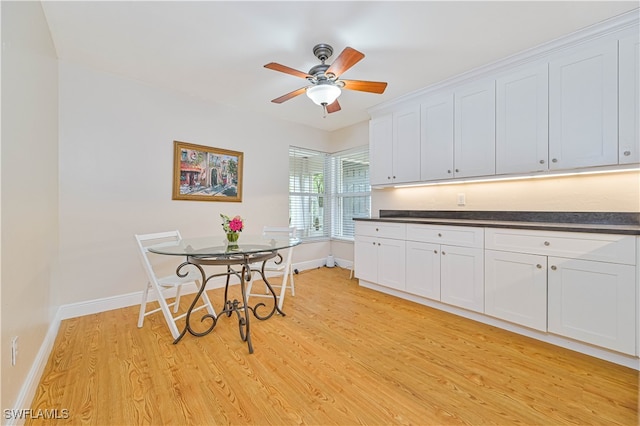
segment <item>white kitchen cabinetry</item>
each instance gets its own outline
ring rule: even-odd
[[[551,332],[628,354],[635,354],[636,346],[636,301],[635,266],[628,265],[550,257],[549,262],[549,306],[548,327]]]
[[[441,264],[440,259],[441,245],[437,244],[413,241],[406,241],[406,292],[435,300],[440,300]]]
[[[430,98],[421,105],[421,147],[420,151],[421,159],[421,168],[420,179],[424,181],[446,179],[454,177],[454,104],[453,93],[447,93],[446,95]]]
[[[405,239],[406,225],[397,223],[369,222],[363,222],[357,221],[355,229],[354,275],[359,279],[395,289],[405,290]]]
[[[521,67],[497,79],[496,84],[496,174],[523,173],[548,170],[548,66],[547,62],[533,66]]]
[[[553,170],[618,164],[618,45],[617,40],[595,41],[586,47],[551,61],[549,65],[549,151],[550,161],[549,168]]]
[[[636,163],[640,162],[640,37],[636,35],[619,40],[619,164]]]
[[[495,80],[475,82],[461,87],[454,91],[454,173],[455,177],[465,177],[486,176],[495,174]]]
[[[486,296],[486,313],[502,319],[542,330],[542,299],[545,289],[542,283],[542,276],[546,281],[548,331],[566,337],[632,355],[636,354],[636,239],[632,236],[601,234],[557,232],[489,228],[484,231],[487,263],[485,280]],[[535,304],[536,299],[538,303],[535,310],[529,303]],[[545,265],[546,274],[540,273]]]
[[[393,148],[392,144],[393,134],[393,124],[392,115],[389,114],[371,119],[369,125],[370,149],[370,181],[371,185],[378,185],[389,184],[393,175],[393,167],[392,162]]]
[[[484,309],[483,246],[483,230],[479,228],[423,225],[407,225],[406,292],[437,300],[456,306],[482,313]]]
[[[547,256],[520,253],[485,250],[485,313],[492,316],[541,331],[547,331]]]
[[[415,182],[420,181],[420,105],[407,107],[387,115],[375,118],[370,121],[371,182],[372,185],[381,185],[397,183]]]

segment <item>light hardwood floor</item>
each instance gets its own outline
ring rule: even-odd
[[[265,321],[251,321],[255,354],[248,354],[247,346],[239,337],[236,318],[223,317],[214,331],[202,339],[188,335],[175,346],[160,315],[148,317],[142,330],[136,327],[137,306],[63,321],[31,409],[68,409],[70,418],[48,421],[52,424],[132,425],[137,424],[207,425],[222,424],[280,425],[299,424],[317,425],[464,424],[588,425],[638,425],[638,371],[607,362],[359,287],[356,280],[349,280],[349,270],[321,268],[296,275],[296,296],[287,295],[284,306],[286,317],[277,316]],[[220,307],[221,289],[208,291],[216,307]],[[45,424],[41,419],[26,424]]]

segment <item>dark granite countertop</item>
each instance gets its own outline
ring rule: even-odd
[[[574,232],[600,233],[634,235],[640,235],[640,213],[610,212],[525,212],[511,211],[507,212],[491,211],[427,211],[405,210],[381,210],[378,218],[353,218],[359,221],[374,221],[404,223],[413,223],[443,225],[489,227]]]

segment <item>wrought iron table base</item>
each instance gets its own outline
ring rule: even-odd
[[[177,268],[177,275],[182,277],[187,274],[180,271],[189,264],[198,268],[202,277],[201,285],[186,314],[186,326],[173,343],[177,344],[187,332],[198,337],[207,335],[215,328],[218,318],[214,315],[207,313],[200,318],[200,323],[209,318],[212,322],[208,329],[201,332],[195,331],[191,326],[191,314],[207,285],[208,281],[215,277],[226,276],[224,299],[224,308],[217,316],[225,314],[229,317],[235,312],[237,316],[240,336],[243,341],[247,342],[249,353],[253,353],[250,330],[250,311],[259,320],[267,320],[277,312],[283,316],[286,314],[278,307],[276,294],[265,276],[264,267],[266,261],[280,255],[275,251],[257,253],[255,254],[243,254],[235,256],[228,256],[215,258],[209,257],[187,256],[187,260]],[[259,273],[268,289],[273,296],[275,306],[265,315],[259,315],[258,309],[266,305],[262,301],[254,306],[249,306],[246,282],[252,280],[252,272]],[[242,301],[235,299],[231,301],[228,297],[230,278],[233,274],[240,279]],[[226,272],[214,274],[207,277],[202,265],[228,266]],[[262,262],[262,269],[251,269],[250,264]],[[241,265],[243,270],[237,271],[231,267],[235,265]]]

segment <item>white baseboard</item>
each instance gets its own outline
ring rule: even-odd
[[[48,329],[43,341],[18,395],[13,409],[13,413],[24,413],[24,410],[30,408],[42,375],[54,345],[58,332],[61,321],[60,314],[60,309],[54,317]],[[26,417],[22,418],[17,418],[20,416],[11,416],[7,420],[5,411],[5,421],[3,424],[9,426],[24,424]]]

